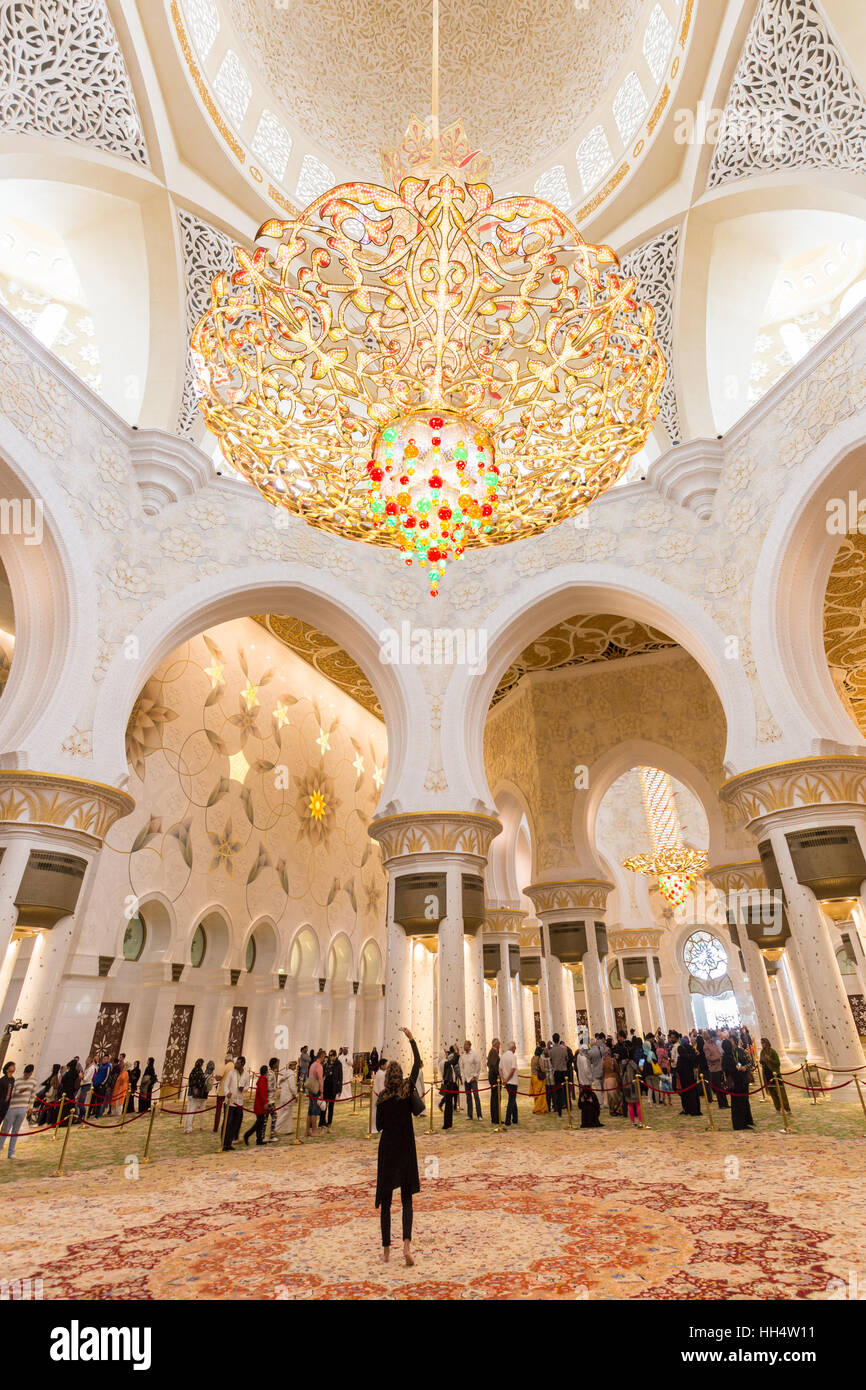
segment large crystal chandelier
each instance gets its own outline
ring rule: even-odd
[[[633,856],[622,861],[623,866],[635,872],[657,877],[659,891],[673,907],[682,905],[694,884],[702,874],[708,863],[708,855],[704,852],[688,848],[683,843],[673,790],[669,776],[658,768],[639,767],[642,794],[652,843],[652,853]]]
[[[569,218],[548,202],[523,194],[496,199],[485,181],[468,181],[480,162],[465,149],[459,122],[440,134],[438,115],[438,9],[434,3],[433,114],[429,129],[416,119],[401,149],[385,157],[395,188],[362,182],[343,183],[316,199],[293,220],[264,222],[254,251],[235,248],[236,269],[213,280],[211,306],[191,335],[202,411],[227,460],[270,501],[333,533],[398,549],[427,569],[434,596],[448,563],[468,549],[529,537],[582,510],[619,479],[653,427],[666,368],[653,334],[654,310],[635,298],[635,279],[623,274],[611,249],[587,244]]]

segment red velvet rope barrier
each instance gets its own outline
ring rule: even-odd
[[[850,1077],[847,1081],[839,1084],[838,1086],[800,1086],[792,1082],[785,1083],[796,1089],[800,1089],[806,1091],[813,1091],[830,1092],[837,1089],[841,1089],[851,1084],[855,1078]]]
[[[22,1139],[56,1128],[53,1123],[48,1125],[38,1127],[27,1130],[20,1130],[17,1132],[0,1130],[0,1137]]]
[[[81,1123],[87,1127],[94,1128],[101,1130],[124,1127],[129,1124],[138,1120],[145,1118],[149,1112],[136,1112],[129,1114],[118,1122],[108,1124],[82,1119]]]

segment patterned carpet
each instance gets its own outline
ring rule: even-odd
[[[651,1129],[642,1132],[610,1119],[601,1131],[568,1131],[552,1118],[523,1115],[520,1129],[499,1135],[485,1122],[471,1125],[460,1116],[450,1134],[417,1132],[423,1192],[416,1198],[415,1269],[407,1270],[400,1259],[398,1202],[392,1263],[381,1265],[373,1197],[376,1140],[364,1141],[362,1117],[348,1117],[334,1133],[298,1148],[289,1143],[219,1155],[206,1131],[187,1140],[166,1118],[159,1160],[145,1168],[134,1161],[142,1142],[120,1139],[113,1161],[58,1179],[28,1176],[24,1161],[4,1165],[0,1233],[9,1278],[42,1278],[44,1299],[544,1298],[822,1299],[864,1263],[866,1127],[858,1107],[830,1103],[817,1108],[795,1103],[794,1132],[786,1136],[769,1106],[756,1107],[757,1133],[734,1134],[726,1127],[709,1133],[704,1122],[650,1111]],[[172,1157],[169,1144],[198,1147]]]

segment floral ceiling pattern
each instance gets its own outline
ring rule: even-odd
[[[827,659],[836,690],[861,733],[866,737],[866,537],[855,533],[844,538],[834,561],[826,590],[824,604],[824,642]]]
[[[103,900],[116,901],[118,921],[123,900],[156,889],[171,902],[179,916],[193,917],[197,906],[215,895],[239,928],[262,915],[293,928],[293,907],[303,901],[305,914],[318,911],[320,926],[344,930],[360,943],[379,926],[384,884],[378,848],[366,834],[382,780],[385,752],[384,726],[249,618],[209,630],[174,652],[148,680],[132,712],[127,729],[127,746],[136,811],[115,827],[109,843],[116,852]]]

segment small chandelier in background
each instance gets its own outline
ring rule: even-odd
[[[210,308],[191,335],[201,408],[228,461],[271,502],[332,533],[398,549],[428,571],[433,596],[450,561],[469,549],[530,537],[579,512],[618,481],[654,426],[665,370],[650,305],[637,303],[635,278],[624,276],[611,249],[587,244],[565,214],[538,197],[518,195],[497,199],[481,177],[487,167],[458,122],[440,134],[438,116],[438,13],[434,4],[433,114],[430,128],[415,117],[400,148],[383,156],[393,188],[359,181],[342,184],[318,198],[293,221],[268,220],[260,229],[256,251],[235,248],[237,268],[214,279]]]
[[[623,866],[635,872],[656,876],[661,895],[674,907],[682,905],[695,882],[700,878],[708,863],[708,856],[705,852],[691,849],[683,844],[672,786],[667,773],[655,768],[639,767],[639,771],[643,798],[652,841],[652,853],[633,856],[623,860]]]

